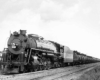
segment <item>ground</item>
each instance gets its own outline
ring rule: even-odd
[[[78,80],[100,80],[100,66],[98,66],[89,71],[84,73]]]

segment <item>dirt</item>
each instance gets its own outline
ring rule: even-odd
[[[91,70],[84,73],[78,80],[100,80],[100,66],[98,66],[96,67]]]

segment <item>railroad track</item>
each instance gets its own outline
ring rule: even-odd
[[[74,73],[80,72],[86,70],[86,69],[90,69],[91,67],[91,69],[96,65],[94,65],[90,66],[89,67],[87,66],[83,67],[85,66],[76,67],[72,69],[68,70],[61,71],[60,73],[56,73],[55,75],[55,73],[47,76],[39,77],[35,79],[30,79],[33,80],[58,80],[62,78],[60,77],[68,76]]]
[[[56,68],[58,69],[53,69],[40,71],[27,73],[20,74],[8,75],[2,75],[1,74],[0,79],[4,80],[8,79],[6,80],[10,79],[9,80],[13,79],[11,80],[17,80],[18,78],[23,79],[25,79],[26,76],[27,79],[34,78],[34,79],[37,78],[41,77],[46,76],[57,73],[64,71],[65,71],[65,68]],[[72,68],[73,67],[68,67],[68,70],[71,70]]]
[[[85,70],[89,70],[94,68],[92,65],[92,67],[80,68],[82,69],[69,71],[67,72],[65,71],[61,73],[55,74],[57,75],[52,75],[47,77],[47,76],[39,80],[48,80],[46,79],[51,80],[61,80],[59,79],[63,80],[61,79],[66,76],[67,77],[68,77],[73,74],[84,71]],[[34,80],[34,79],[33,78],[33,80]]]
[[[94,64],[90,64],[77,66],[70,67],[72,66],[68,67],[61,68],[46,70],[41,71],[26,73],[21,74],[7,75],[0,75],[0,80],[48,80],[46,79],[51,80],[51,79],[55,80],[60,77],[66,76],[65,75],[65,74],[69,75],[75,72],[81,71],[85,69],[87,69],[91,67],[91,68],[95,66],[96,65],[97,65],[95,62]]]

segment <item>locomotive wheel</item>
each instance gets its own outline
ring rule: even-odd
[[[63,67],[63,63],[60,63],[60,67]]]
[[[40,66],[39,65],[35,65],[34,67],[34,71],[39,71],[40,70]]]
[[[45,61],[44,64],[44,70],[47,70],[48,68],[47,61]]]
[[[42,70],[46,70],[47,68],[47,60],[43,57],[41,60],[41,64],[42,64],[41,68]]]
[[[40,70],[44,70],[44,66],[42,65],[40,65]]]
[[[55,62],[54,65],[55,68],[59,68],[60,66],[58,62]]]
[[[51,63],[49,58],[47,61],[47,69],[51,69]]]
[[[19,73],[23,73],[26,72],[25,67],[23,66],[19,66],[18,71],[19,69]]]

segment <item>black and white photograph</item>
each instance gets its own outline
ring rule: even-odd
[[[100,0],[0,0],[0,80],[100,80]]]

